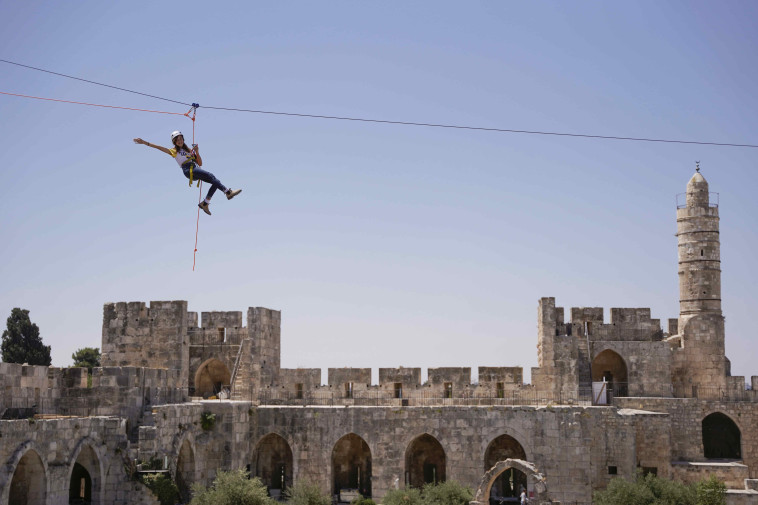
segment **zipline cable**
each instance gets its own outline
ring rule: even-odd
[[[2,62],[26,68],[59,76],[77,80],[97,85],[106,87],[153,98],[188,106],[191,104],[140,92],[107,84],[102,83],[64,74],[51,71],[2,59],[0,59],[0,62]]]
[[[203,108],[214,110],[297,117],[373,123],[397,125],[440,128],[495,132],[500,133],[510,133],[595,139],[679,144],[702,145],[725,147],[737,147],[758,148],[758,145],[752,144],[725,143],[701,141],[631,137],[572,133],[498,128],[404,121],[384,120],[376,119],[286,112],[209,106]],[[170,99],[68,75],[6,60],[0,58],[1,62],[64,77],[141,95],[184,105],[192,105],[189,103]]]
[[[0,91],[0,94],[18,97],[57,102],[81,105],[99,107],[117,109],[164,114],[177,115],[189,117],[189,113],[182,113],[145,109],[133,108],[127,107],[107,105],[82,102],[40,97]]]
[[[677,140],[595,135],[523,130],[455,125],[398,121],[322,115],[243,109],[204,106],[205,109],[230,111],[289,116],[350,121],[428,127],[471,130],[497,132],[575,137],[618,140],[671,143],[704,145],[758,148],[758,145]]]

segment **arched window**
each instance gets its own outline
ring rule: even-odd
[[[736,424],[727,416],[719,412],[716,412],[705,417],[702,422],[702,432],[704,452],[705,458],[712,459],[741,459],[741,436],[740,431]]]
[[[206,397],[218,394],[224,386],[230,386],[231,374],[225,364],[218,359],[212,358],[205,361],[198,369],[195,375],[194,388],[195,386],[195,395]]]
[[[526,460],[526,454],[520,443],[514,438],[508,435],[501,435],[492,441],[487,448],[485,455],[484,467],[485,471],[489,470],[499,462],[509,459],[513,459]],[[498,499],[507,498],[517,498],[520,494],[522,488],[527,490],[527,478],[526,474],[517,468],[510,467],[505,469],[495,480],[492,485],[491,492],[491,496]]]
[[[617,353],[609,349],[606,349],[598,354],[592,361],[592,382],[607,382],[608,400],[615,396],[628,396],[628,376],[626,363],[622,357]],[[610,403],[607,401],[600,403]]]
[[[409,445],[406,451],[406,484],[412,487],[421,488],[426,484],[444,482],[446,479],[446,456],[443,448],[439,441],[434,437],[428,434],[423,434],[412,441]]]
[[[351,433],[341,438],[335,445],[332,454],[333,493],[337,495],[344,494],[351,491],[357,492],[366,497],[371,497],[371,453],[367,443],[358,435]]]
[[[278,499],[282,497],[285,490],[292,485],[293,473],[293,458],[292,451],[287,441],[278,434],[272,433],[262,438],[257,445],[254,454],[253,475],[259,478],[268,487],[270,495]]]
[[[9,504],[28,505],[44,505],[46,502],[46,480],[45,469],[41,459],[36,451],[29,449],[19,461],[14,471],[10,486],[9,497]]]

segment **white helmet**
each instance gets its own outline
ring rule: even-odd
[[[183,136],[182,132],[178,131],[174,131],[171,135],[171,139],[172,143],[174,142],[175,138],[179,136]]]

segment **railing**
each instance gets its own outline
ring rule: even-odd
[[[703,400],[713,400],[727,402],[758,402],[758,391],[749,389],[739,388],[689,386],[687,387],[679,387],[675,389],[675,397],[680,398],[695,398]]]
[[[592,405],[592,396],[589,388],[581,388],[577,394],[554,393],[529,389],[514,391],[505,391],[499,394],[453,397],[448,397],[438,392],[406,392],[402,398],[396,398],[393,391],[354,391],[352,398],[346,398],[341,392],[331,391],[307,391],[300,395],[292,391],[276,390],[251,391],[249,400],[260,405],[305,406],[385,406],[389,407],[414,406],[503,406]]]
[[[677,209],[687,208],[686,197],[687,193],[680,193],[676,195],[676,203]],[[709,207],[719,207],[719,193],[715,192],[709,192]]]

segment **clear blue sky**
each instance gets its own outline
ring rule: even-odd
[[[192,271],[197,196],[172,158],[131,141],[136,136],[168,147],[172,129],[191,135],[191,122],[184,117],[69,105],[0,95],[3,197],[0,201],[0,318],[18,306],[29,310],[58,366],[68,366],[76,348],[100,345],[103,302],[187,299],[191,311],[240,310],[259,305],[281,310],[283,367],[373,367],[419,366],[524,366],[536,366],[536,310],[539,297],[555,296],[559,306],[596,306],[609,307],[649,307],[663,322],[678,315],[675,194],[683,192],[698,159],[712,190],[720,193],[723,303],[727,333],[727,353],[735,375],[758,374],[754,313],[758,301],[756,149],[587,139],[398,126],[217,111],[202,108],[212,106],[527,130],[758,144],[758,39],[756,2],[205,2],[0,2],[0,58],[185,102],[199,102],[196,136],[207,168],[243,194],[230,203],[218,193],[211,206],[213,217],[201,215],[196,272]],[[0,91],[112,105],[185,113],[183,106],[0,63]]]

